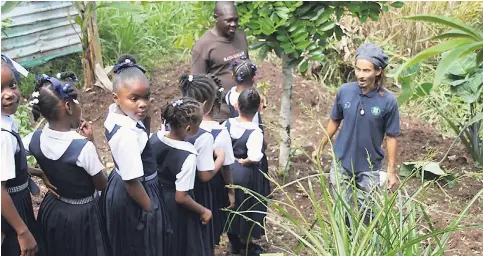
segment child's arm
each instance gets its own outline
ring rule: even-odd
[[[203,224],[204,224],[208,223],[212,216],[212,214],[210,210],[206,208],[199,204],[195,201],[184,191],[176,191],[175,196],[175,198],[176,202],[189,210],[195,212],[199,214]]]
[[[133,200],[142,208],[146,211],[151,211],[151,202],[149,197],[146,191],[143,186],[139,180],[140,179],[132,179],[134,180],[130,180],[123,182],[125,183],[125,187],[128,193]]]
[[[33,256],[38,252],[37,243],[33,236],[23,221],[18,213],[12,200],[5,187],[5,182],[1,182],[1,214],[4,219],[10,224],[17,234],[22,256],[24,255]]]
[[[221,167],[223,163],[224,159],[224,153],[219,151],[214,151],[213,147],[214,141],[213,137],[210,133],[205,133],[198,138],[195,142],[195,147],[198,152],[196,163],[197,168],[198,172],[198,178],[203,182],[208,182],[214,177]],[[213,159],[213,153],[218,157],[216,162]],[[218,158],[223,158],[219,160]]]
[[[95,189],[99,191],[103,191],[106,188],[108,180],[107,175],[105,170],[101,170],[100,172],[93,176],[92,175],[92,179]]]
[[[213,151],[216,157],[215,163],[215,167],[213,171],[198,171],[198,178],[203,182],[207,182],[209,181],[216,175],[223,165],[224,160],[225,158],[225,154],[223,150],[219,149]]]
[[[136,136],[132,131],[121,128],[109,142],[109,143],[113,157],[117,164],[116,170],[124,182],[126,190],[132,199],[138,203],[140,207],[147,211],[151,211],[151,205],[150,198],[139,180],[144,174],[143,165],[140,154],[141,150],[138,143]]]
[[[212,214],[210,210],[205,208],[192,199],[187,192],[188,191],[193,189],[195,177],[197,163],[197,159],[196,155],[192,154],[185,159],[180,171],[176,176],[175,186],[176,188],[175,198],[176,202],[189,210],[200,214],[203,224],[206,224],[211,218]]]
[[[247,165],[256,164],[262,159],[263,155],[262,149],[263,143],[263,134],[260,129],[256,129],[258,130],[253,131],[247,141],[246,145],[248,150],[247,153],[248,157],[245,159],[238,159],[238,162],[242,165]]]
[[[33,176],[35,176],[41,178],[51,194],[56,198],[57,198],[58,200],[59,196],[56,192],[57,188],[52,184],[51,185],[50,181],[47,176],[42,170],[38,168],[28,167],[28,172]]]
[[[246,166],[247,165],[257,164],[260,161],[254,161],[247,158],[245,159],[238,159],[238,162],[242,165]]]
[[[232,175],[231,170],[231,166],[227,165],[229,166],[223,166],[222,169],[222,174],[226,185],[232,185],[233,183]],[[235,201],[234,192],[234,188],[228,188],[228,194],[230,206],[229,204],[228,208],[230,209],[234,207],[235,207]]]

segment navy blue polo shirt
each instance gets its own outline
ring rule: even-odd
[[[398,107],[396,98],[392,93],[384,89],[380,91],[376,89],[366,94],[362,93],[356,81],[342,85],[339,89],[331,113],[331,118],[336,121],[343,120],[343,124],[335,143],[334,149],[336,157],[339,159],[343,167],[349,171],[354,170],[355,173],[366,171],[381,169],[382,161],[384,157],[384,152],[382,148],[383,139],[385,135],[392,136],[398,136],[400,133],[400,124]],[[364,109],[364,115],[361,115],[361,109]]]

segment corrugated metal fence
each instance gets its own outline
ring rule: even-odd
[[[71,2],[51,2],[44,1],[40,2],[22,2],[11,11],[2,17],[2,20],[8,19],[12,22],[7,25],[7,29],[2,29],[1,44],[2,53],[10,57],[26,67],[33,67],[44,63],[54,58],[82,51],[79,35],[80,35],[80,27],[74,23],[74,18],[77,12]]]

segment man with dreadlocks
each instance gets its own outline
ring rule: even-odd
[[[367,205],[365,198],[379,186],[386,182],[386,172],[382,171],[382,161],[385,155],[381,147],[385,136],[386,138],[388,157],[387,188],[392,189],[397,186],[396,155],[396,138],[400,133],[400,124],[398,106],[395,96],[384,88],[384,70],[388,63],[388,57],[379,46],[368,43],[362,45],[357,49],[355,57],[355,73],[358,81],[342,85],[337,93],[327,130],[328,136],[324,136],[321,143],[320,151],[338,129],[343,119],[344,123],[335,143],[334,152],[338,161],[334,161],[330,174],[331,182],[335,187],[340,185],[342,196],[348,203],[354,204],[356,199],[359,207],[363,210]],[[353,178],[356,184],[357,191],[353,194],[351,183]],[[365,221],[370,220],[371,210]],[[355,193],[356,198],[352,198]]]
[[[195,44],[192,50],[192,74],[203,73],[212,73],[220,79],[226,93],[235,85],[232,79],[232,74],[230,66],[233,61],[243,56],[248,57],[248,45],[245,33],[241,30],[238,30],[238,14],[235,6],[233,2],[225,2],[221,1],[216,3],[214,12],[214,16],[216,23],[215,27],[207,31]],[[222,102],[221,111],[215,116],[215,120],[223,121],[229,118],[229,110],[225,102]]]

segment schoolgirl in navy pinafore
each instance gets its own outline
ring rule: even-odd
[[[213,197],[211,185],[211,180],[208,182],[201,182],[197,176],[196,176],[194,188],[194,194],[196,202],[211,210],[213,214],[215,209],[213,202]],[[202,225],[201,230],[202,230],[204,245],[207,254],[211,254],[211,250],[215,248],[216,243],[215,234],[214,224],[215,220],[215,216],[213,216],[211,221],[209,221],[206,225]],[[207,136],[206,134],[213,136],[209,132],[205,130],[200,128],[197,134],[192,137],[186,138],[186,141],[190,143],[196,147],[196,141],[202,136]],[[207,161],[213,161],[213,159],[207,159]],[[199,166],[197,166],[198,170],[199,172]],[[208,145],[211,147],[213,145]]]
[[[98,195],[92,180],[92,176],[87,173],[85,169],[76,164],[77,159],[89,140],[83,139],[74,139],[60,158],[56,160],[48,159],[41,150],[41,140],[42,130],[37,130],[33,134],[29,144],[29,152],[34,157],[53,185],[57,188],[56,192],[61,198],[54,198],[51,193],[47,193],[40,206],[38,219],[43,247],[41,254],[46,256],[57,255],[81,256],[86,255],[101,256],[108,255],[106,237],[101,231],[102,224],[98,202]]]
[[[6,181],[6,189],[12,200],[19,215],[39,244],[38,239],[38,226],[36,221],[34,215],[29,185],[32,182],[29,175],[26,154],[21,138],[17,132],[8,130],[1,128],[2,136],[14,136],[19,146],[19,151],[15,153],[14,157],[15,159],[15,178]],[[21,254],[17,234],[8,222],[2,216],[1,221],[1,231],[5,236],[1,248],[1,254],[8,256],[17,256]]]
[[[221,170],[210,180],[212,195],[213,208],[212,212],[213,216],[212,219],[214,231],[215,244],[218,245],[222,234],[225,230],[226,226],[226,221],[228,216],[228,212],[222,209],[229,206],[228,190]],[[211,133],[214,140],[213,149],[222,149],[225,154],[225,159],[222,167],[230,166],[234,163],[234,159],[230,136],[226,128],[215,121],[203,121],[200,126],[200,128]]]
[[[202,225],[200,221],[200,216],[195,212],[189,210],[178,204],[175,197],[177,191],[184,191],[195,200],[195,194],[193,189],[196,175],[196,156],[197,152],[192,144],[184,141],[178,141],[170,139],[164,136],[164,132],[159,131],[151,136],[148,143],[153,148],[157,164],[158,176],[162,188],[162,192],[169,214],[173,231],[171,247],[171,255],[176,256],[207,256],[212,254],[205,254],[210,249],[204,247],[203,237],[201,229]]]
[[[233,213],[229,215],[227,224],[230,228],[229,233],[237,235],[242,238],[247,238],[249,237],[258,239],[264,234],[264,230],[259,226],[252,222],[255,221],[262,225],[265,214],[259,213],[252,212],[241,214],[252,220],[246,219],[238,214]],[[263,183],[264,177],[259,168],[259,163],[250,165],[242,165],[236,160],[232,166],[232,175],[234,185],[238,185],[243,187],[248,188],[257,193],[261,193],[263,189]],[[266,212],[266,207],[255,198],[248,194],[246,194],[240,189],[235,189],[235,207],[236,211],[241,212],[247,211]],[[236,159],[246,159],[248,156],[248,152],[247,143],[254,129],[246,129],[241,137],[236,139],[232,136],[233,153]],[[226,121],[225,125],[231,135],[232,128],[231,119]]]
[[[226,100],[230,110],[230,118],[234,118],[239,116],[239,114],[230,100],[231,94],[236,87],[234,87],[229,91],[226,96]],[[268,174],[268,160],[265,151],[266,149],[264,144],[264,147],[262,148],[264,156],[260,162],[260,170],[261,170],[266,174]],[[260,192],[263,196],[267,197],[271,192],[270,183],[268,179],[264,178],[263,184],[263,188]],[[258,120],[258,124],[263,133],[265,133],[264,131],[264,127],[261,116],[260,112],[257,112],[256,116]],[[255,117],[254,120],[255,122]]]
[[[101,200],[103,214],[106,222],[106,229],[110,244],[111,255],[120,256],[120,255],[131,256],[166,256],[173,255],[170,251],[171,236],[172,232],[167,211],[167,208],[161,193],[161,186],[157,177],[156,165],[156,161],[154,153],[150,143],[146,140],[145,146],[140,156],[144,173],[140,180],[146,191],[151,201],[151,212],[144,211],[130,196],[125,188],[125,183],[118,172],[118,165],[119,159],[113,158],[116,167],[109,176],[107,188],[102,195]],[[115,116],[114,109],[115,105],[111,105],[108,117],[105,123],[106,131],[106,137],[109,142],[118,133],[123,129],[132,129],[130,128],[125,128],[118,124],[110,125],[106,125],[109,121],[112,112]],[[136,128],[144,130],[147,136],[145,128],[137,122]],[[132,155],[126,155],[122,157],[129,159],[132,158]]]

